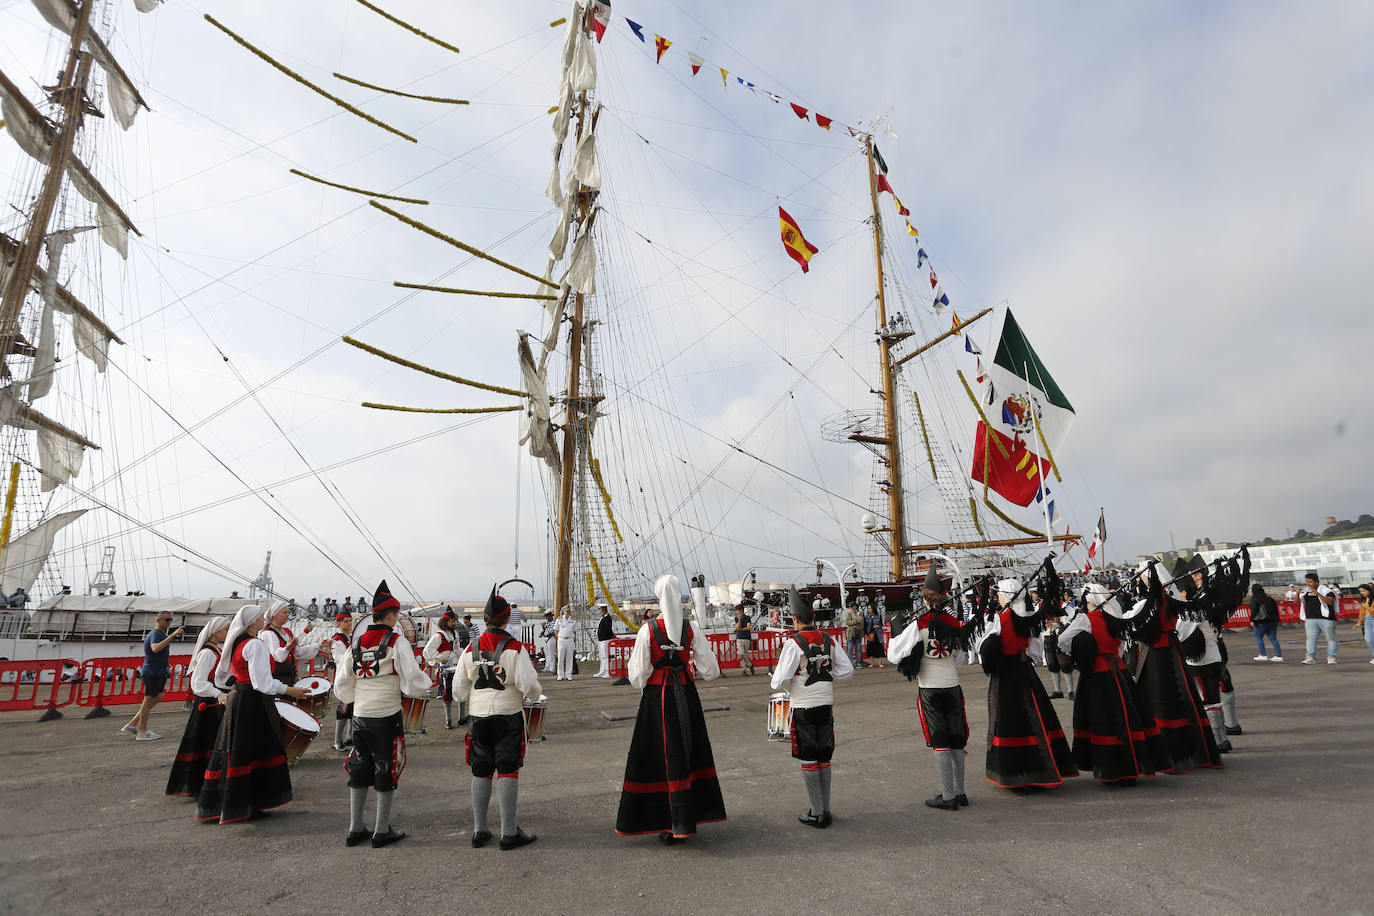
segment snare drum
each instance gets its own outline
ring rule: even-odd
[[[767,728],[768,740],[788,740],[790,733],[792,717],[789,694],[784,691],[770,695],[767,713]]]
[[[523,703],[523,712],[526,723],[527,741],[546,741],[544,730],[548,706],[547,700],[542,699],[535,701],[526,699]]]
[[[309,695],[292,701],[296,705],[310,713],[316,720],[321,720],[329,708],[332,685],[328,679],[317,676],[312,676],[297,680],[293,686],[308,689]]]
[[[288,766],[293,766],[301,757],[310,743],[319,733],[320,725],[310,714],[300,707],[277,699],[275,707],[281,719],[286,761]]]
[[[426,696],[422,697],[402,697],[401,701],[403,721],[403,730],[407,733],[425,734],[424,721],[427,705],[433,697]]]

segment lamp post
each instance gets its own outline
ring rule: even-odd
[[[844,577],[849,574],[855,572],[857,568],[856,564],[850,564],[842,571],[829,561],[819,557],[815,561],[817,579],[818,583],[822,576],[822,567],[827,567],[835,573],[838,581],[840,593],[840,604],[841,610],[847,607],[847,593],[844,582]]]

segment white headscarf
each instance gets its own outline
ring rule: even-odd
[[[228,622],[229,618],[225,616],[216,616],[209,621],[201,630],[191,656],[192,663],[201,650],[207,645],[209,638]]]
[[[1019,578],[1012,577],[1001,580],[997,583],[997,593],[1003,602],[1012,602],[1011,604],[1003,604],[1011,607],[1016,615],[1022,617],[1032,616],[1034,612],[1030,605],[1027,594],[1022,590],[1023,584]],[[1015,602],[1011,601],[1015,596]]]
[[[263,609],[257,605],[245,605],[236,613],[230,626],[215,673],[215,683],[220,686],[226,685],[231,673],[231,664],[234,645],[239,636],[246,632],[253,622],[262,620]]]
[[[680,642],[683,630],[683,617],[680,581],[675,575],[667,574],[660,577],[655,584],[655,592],[659,600],[660,616],[663,621],[665,635],[675,642]]]
[[[1090,583],[1085,589],[1084,593],[1085,601],[1090,607],[1099,607],[1106,613],[1121,619],[1125,614],[1124,608],[1105,586],[1099,583]]]

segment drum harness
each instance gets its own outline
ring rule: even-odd
[[[362,647],[362,636],[368,631],[364,630],[363,634],[359,634],[352,647],[353,663],[353,670],[356,677],[363,678],[377,677],[380,672],[380,667],[399,637],[397,633],[393,630],[385,634],[377,646],[369,648]]]
[[[500,657],[509,645],[515,642],[514,637],[506,633],[493,652],[482,651],[479,647],[479,641],[471,644],[473,663],[476,669],[473,685],[474,689],[504,690],[508,673],[499,664]]]
[[[807,678],[804,685],[809,687],[818,682],[833,682],[831,671],[831,640],[829,634],[821,632],[823,639],[822,644],[812,644],[799,633],[793,633],[790,638],[802,652],[806,663]]]

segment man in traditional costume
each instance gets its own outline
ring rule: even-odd
[[[1052,690],[1048,695],[1050,699],[1067,698],[1072,701],[1074,697],[1072,661],[1068,654],[1060,649],[1058,640],[1060,635],[1069,622],[1073,611],[1069,605],[1058,609],[1051,609],[1043,639],[1045,666],[1051,677]]]
[[[390,816],[395,793],[406,759],[401,696],[421,696],[429,690],[431,681],[418,664],[412,647],[396,626],[401,606],[383,579],[372,601],[372,623],[354,638],[349,655],[343,658],[336,687],[341,700],[353,704],[353,748],[345,762],[350,792],[350,824],[345,845],[352,847],[371,837],[372,848],[380,848],[404,838],[405,832],[391,825]],[[374,830],[368,832],[364,826],[364,811],[368,788],[375,789],[377,796]]]
[[[799,760],[810,805],[808,812],[799,816],[800,823],[823,829],[831,824],[831,764],[835,743],[833,711],[833,681],[851,678],[855,670],[844,645],[814,627],[815,611],[800,596],[794,587],[789,587],[788,599],[795,631],[783,644],[771,678],[771,687],[776,692],[786,683],[792,713],[791,732],[792,756]]]
[[[1226,716],[1222,709],[1221,696],[1222,675],[1225,665],[1217,635],[1220,625],[1225,623],[1225,612],[1215,624],[1211,619],[1179,621],[1178,640],[1198,699],[1207,715],[1216,749],[1225,755],[1231,752],[1231,741],[1226,736]],[[1180,567],[1177,571],[1184,596],[1189,599],[1197,598],[1207,588],[1207,564],[1195,553],[1185,569]],[[1200,600],[1216,613],[1205,596]],[[1233,691],[1231,703],[1235,703],[1235,695]]]
[[[457,617],[450,611],[445,612],[438,620],[436,628],[425,645],[422,655],[426,663],[440,668],[440,696],[444,707],[446,731],[453,729],[452,706],[454,700],[453,685],[454,673],[452,665],[460,648],[457,632]],[[459,725],[466,724],[466,701],[460,701]]]
[[[231,621],[230,617],[218,616],[211,619],[200,632],[192,654],[191,681],[191,710],[169,777],[165,794],[195,798],[199,796],[207,764],[217,738],[227,696],[213,681]]]
[[[274,696],[306,697],[308,689],[284,684],[271,675],[271,658],[265,643],[256,636],[278,608],[247,605],[238,611],[226,637],[226,647],[215,669],[215,685],[230,691],[212,753],[207,764],[194,819],[228,824],[264,817],[270,809],[289,803],[293,797],[282,738],[280,718],[274,706]]]
[[[335,619],[337,630],[330,638],[327,644],[334,669],[334,677],[337,682],[339,672],[346,664],[351,664],[347,659],[352,647],[353,618],[349,613],[341,612]],[[351,703],[346,703],[341,700],[336,703],[335,714],[335,732],[333,749],[342,752],[352,745],[351,726],[353,711]]]
[[[1223,764],[1207,715],[1192,686],[1179,641],[1181,629],[1178,614],[1186,608],[1179,592],[1173,589],[1166,593],[1162,588],[1159,567],[1148,562],[1139,568],[1139,581],[1146,596],[1136,602],[1132,615],[1135,627],[1135,639],[1147,648],[1137,683],[1142,717],[1155,721],[1170,758],[1169,773],[1184,773],[1199,767],[1221,768]],[[1190,632],[1195,623],[1185,620]],[[1183,575],[1185,567],[1179,566],[1178,573]]]
[[[661,613],[639,629],[628,665],[629,683],[642,690],[636,724],[629,750],[615,831],[623,836],[656,833],[665,846],[695,836],[698,824],[724,821],[726,816],[702,709],[691,667],[706,681],[720,676],[717,660],[704,634],[683,619],[681,585],[676,576],[664,575],[654,585]]]
[[[969,734],[962,689],[959,684],[956,655],[968,650],[972,630],[953,613],[944,584],[932,565],[922,588],[924,611],[889,641],[887,658],[909,679],[918,681],[918,713],[927,745],[934,750],[942,790],[924,803],[930,807],[953,811],[969,804],[964,786],[966,744]]]
[[[1091,770],[1097,780],[1131,786],[1142,776],[1153,776],[1157,769],[1171,766],[1154,720],[1143,718],[1137,706],[1135,686],[1127,674],[1119,652],[1130,628],[1119,600],[1100,583],[1090,583],[1083,593],[1088,612],[1077,615],[1060,637],[1060,645],[1068,649],[1080,674],[1073,714],[1073,757],[1079,771]]]
[[[541,690],[534,667],[520,640],[506,631],[510,616],[509,604],[492,588],[483,616],[488,628],[458,658],[454,684],[454,695],[469,702],[470,722],[466,739],[466,761],[472,772],[471,794],[474,816],[472,847],[481,848],[493,837],[488,825],[488,811],[494,779],[501,822],[500,848],[507,851],[534,842],[537,837],[520,829],[517,818],[518,780],[526,749],[524,701],[540,698]]]
[[[1060,787],[1064,778],[1078,775],[1071,751],[1055,711],[1026,653],[1032,637],[1043,625],[1046,607],[1034,608],[1020,579],[1007,577],[996,584],[996,595],[1002,608],[977,646],[983,669],[990,677],[988,693],[988,734],[985,778],[1001,788]],[[1058,588],[1046,588],[1047,602],[1058,603]]]

